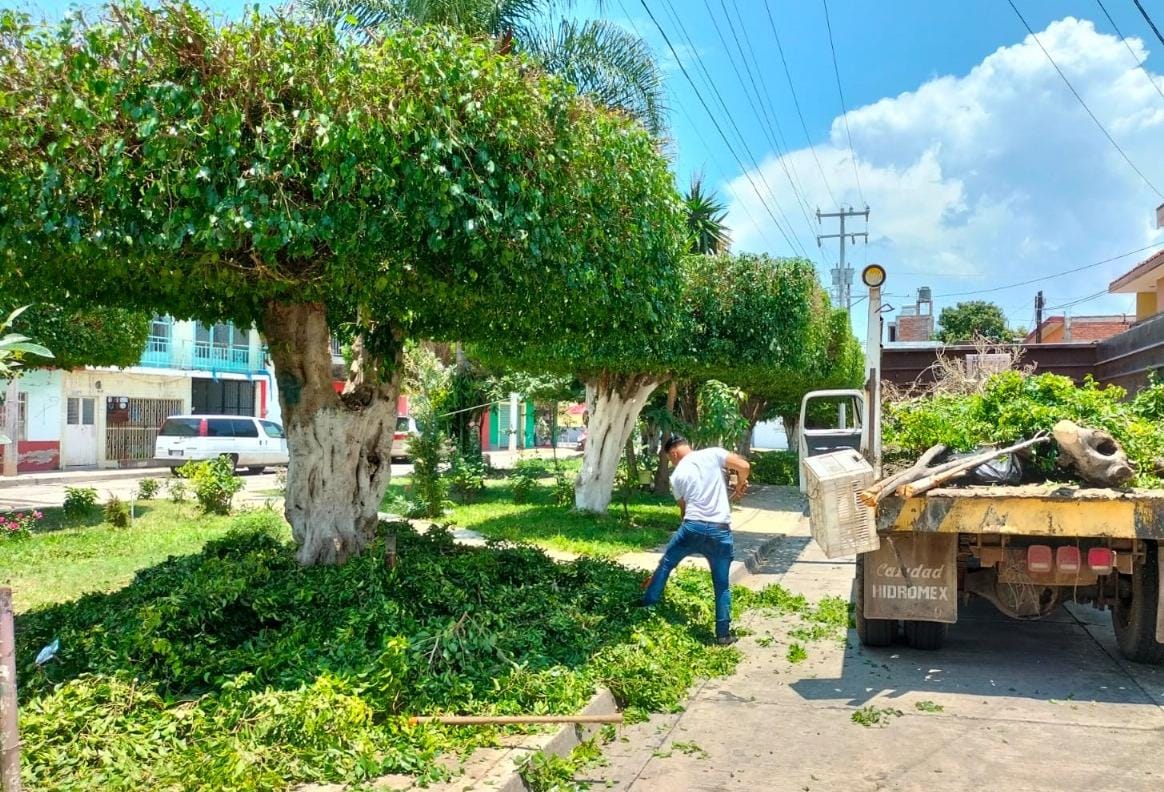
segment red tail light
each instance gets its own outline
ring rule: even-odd
[[[1114,566],[1115,558],[1115,552],[1109,548],[1092,548],[1088,550],[1087,562],[1090,568],[1099,575],[1106,575],[1111,573]]]
[[[1060,571],[1069,572],[1079,572],[1081,565],[1081,554],[1078,547],[1070,546],[1063,546],[1056,549],[1056,566]]]
[[[1045,545],[1032,545],[1028,547],[1027,562],[1027,567],[1030,572],[1042,573],[1051,572],[1053,568],[1053,558],[1052,547]]]

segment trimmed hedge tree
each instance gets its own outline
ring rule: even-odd
[[[106,366],[127,367],[139,364],[149,335],[150,315],[145,312],[114,308],[96,307],[74,310],[54,305],[34,304],[21,314],[14,326],[20,333],[36,339],[55,353],[51,358],[27,356],[24,362],[27,368],[49,367],[67,369],[89,366]],[[7,310],[0,308],[0,314],[6,314]]]
[[[85,25],[75,17],[45,30],[5,11],[0,28],[0,287],[18,299],[41,299],[63,283],[87,303],[154,310],[185,318],[261,325],[272,354],[290,449],[286,510],[303,564],[340,563],[370,542],[387,481],[404,338],[528,337],[552,325],[580,337],[611,317],[627,326],[648,327],[659,321],[659,295],[668,293],[684,235],[673,181],[650,136],[632,121],[579,99],[572,88],[484,41],[471,41],[444,30],[405,30],[365,46],[327,27],[278,16],[249,15],[240,23],[217,29],[198,9],[183,3],[152,10],[136,4],[112,7],[103,21]],[[342,395],[332,389],[329,335],[350,337],[353,363]],[[554,296],[566,292],[585,296],[584,308],[566,313]]]

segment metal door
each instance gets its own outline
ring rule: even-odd
[[[63,440],[62,463],[64,467],[87,466],[95,466],[97,462],[97,435],[95,421],[95,409],[96,399],[91,397],[68,397],[66,423]]]

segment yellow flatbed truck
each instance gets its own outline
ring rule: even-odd
[[[919,649],[940,649],[961,608],[973,597],[983,598],[1014,619],[1032,620],[1046,617],[1067,601],[1112,610],[1115,636],[1121,655],[1135,662],[1164,664],[1164,490],[1116,490],[1048,483],[1022,486],[978,486],[937,489],[913,498],[890,496],[880,502],[873,517],[879,548],[856,555],[855,620],[859,640],[866,646],[885,646],[896,640],[900,626],[909,645]],[[879,422],[880,285],[884,271],[863,276],[870,287],[869,377],[865,391],[823,392],[804,397],[799,443],[802,458],[847,447],[860,451],[879,474],[880,449]],[[842,409],[839,429],[805,429],[812,402],[821,398],[851,400],[855,427],[846,428]]]

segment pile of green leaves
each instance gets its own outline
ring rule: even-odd
[[[773,451],[771,452],[757,452],[751,455],[749,459],[752,466],[749,481],[756,484],[781,485],[793,486],[799,484],[799,477],[798,454],[794,451]]]
[[[642,575],[607,561],[586,558],[560,565],[533,548],[501,545],[478,549],[457,545],[444,529],[418,535],[406,524],[381,526],[377,547],[342,566],[301,567],[278,532],[285,530],[272,512],[256,512],[236,518],[235,529],[196,555],[175,557],[140,572],[131,585],[112,594],[96,594],[22,614],[17,624],[25,784],[31,789],[281,790],[301,781],[357,783],[391,771],[435,778],[437,754],[471,748],[494,739],[498,732],[409,725],[406,715],[432,713],[565,713],[579,710],[599,683],[608,686],[634,719],[649,711],[674,710],[695,679],[731,672],[740,655],[709,644],[713,602],[706,574],[676,575],[659,609],[637,609]],[[39,648],[60,638],[60,657],[41,668],[33,662]],[[389,531],[397,536],[398,564],[388,570],[380,543]]]
[[[1071,379],[1055,374],[1027,375],[1013,371],[993,375],[978,393],[959,395],[939,393],[885,404],[884,441],[888,452],[914,457],[932,445],[942,443],[956,451],[968,451],[984,444],[1010,444],[1029,438],[1039,431],[1048,431],[1060,420],[1069,419],[1082,425],[1109,431],[1123,447],[1137,473],[1134,483],[1139,486],[1164,486],[1155,473],[1154,460],[1164,456],[1164,383],[1153,383],[1129,401],[1125,390],[1116,386],[1103,386],[1090,379],[1078,387]],[[1049,444],[1036,450],[1036,465],[1044,474],[1054,474],[1054,450]]]

